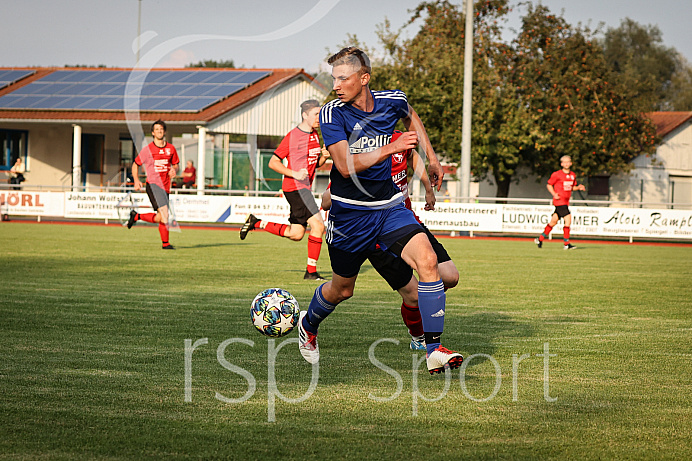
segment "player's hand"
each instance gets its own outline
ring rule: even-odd
[[[436,188],[438,192],[440,191],[444,174],[443,168],[439,162],[431,162],[428,166],[427,170],[432,190]]]
[[[426,190],[426,196],[425,194],[426,203],[424,207],[424,210],[429,211],[431,211],[435,209],[436,197],[433,189],[431,188],[430,190]]]
[[[580,191],[584,191],[586,190],[584,185],[582,184],[579,185],[575,188]]]
[[[559,200],[560,198],[560,197],[559,193],[555,193],[553,196],[553,197],[555,200]]]
[[[135,179],[134,182],[134,190],[137,191],[141,190],[142,186],[142,182],[137,179]]]
[[[303,168],[298,171],[294,171],[294,176],[293,174],[294,179],[298,181],[302,181],[306,179],[308,176],[308,172],[306,168]]]
[[[410,131],[404,133],[391,143],[395,149],[393,153],[403,152],[410,149],[414,149],[418,144],[418,135],[415,131]]]
[[[327,148],[322,147],[321,152],[321,156],[325,158],[326,159],[330,158],[330,156],[331,156]]]

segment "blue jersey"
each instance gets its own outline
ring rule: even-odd
[[[408,103],[404,92],[397,90],[371,92],[374,102],[373,112],[364,112],[336,99],[324,105],[320,112],[320,127],[326,147],[344,140],[348,142],[350,155],[373,151],[390,143],[392,134],[398,121],[408,116]],[[400,190],[391,179],[391,157],[357,174],[344,178],[336,167],[331,170],[331,198],[347,208],[364,209],[376,209],[387,208],[403,201],[404,197]]]

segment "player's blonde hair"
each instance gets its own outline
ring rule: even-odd
[[[351,46],[344,48],[329,58],[327,62],[334,67],[337,66],[346,64],[357,70],[362,74],[371,74],[372,68],[371,70],[370,60],[366,53],[356,47]]]

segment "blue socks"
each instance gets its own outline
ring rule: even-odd
[[[303,328],[310,333],[317,334],[317,330],[319,325],[328,315],[332,313],[336,305],[328,302],[322,297],[322,290],[323,284],[316,289],[303,320]]]
[[[437,348],[440,344],[440,337],[444,327],[444,323],[446,296],[444,290],[444,286],[441,280],[434,282],[419,282],[418,287],[418,302],[425,334],[427,353],[429,354]]]

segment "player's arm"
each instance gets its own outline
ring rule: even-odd
[[[585,191],[585,186],[582,184],[576,184],[578,185],[574,185],[572,188],[573,191]]]
[[[328,211],[331,207],[331,197],[330,190],[328,187],[322,195],[321,204],[321,208],[324,210]]]
[[[422,121],[413,108],[409,104],[408,108],[409,116],[401,120],[408,131],[414,131],[418,134],[419,140],[419,144],[422,148],[428,159],[428,175],[430,179],[431,186],[439,191],[441,188],[444,172],[440,163],[435,153],[424,126]]]
[[[426,210],[433,210],[436,202],[436,197],[425,168],[424,163],[416,151],[412,151],[411,154],[410,159],[414,174],[419,177],[425,189],[425,198],[426,204],[424,208]]]
[[[169,172],[169,177],[172,179],[177,175],[178,171],[179,164],[177,162],[176,164],[172,164],[170,169]]]
[[[135,191],[139,191],[142,187],[142,183],[139,179],[139,165],[135,162],[133,162],[132,167],[132,175],[134,183],[134,189]]]
[[[350,155],[348,141],[342,140],[330,145],[328,149],[335,167],[343,177],[349,177],[367,169],[374,165],[383,161],[393,154],[417,147],[418,135],[414,132],[405,132],[398,139],[390,143],[375,150],[354,155]]]
[[[319,167],[325,164],[330,155],[329,150],[324,147],[322,147],[321,152],[321,154],[318,160],[317,166]]]
[[[552,184],[547,184],[547,189],[553,198],[554,199],[556,200],[560,198],[559,194],[557,193],[556,192]]]
[[[284,176],[292,178],[296,180],[301,181],[306,178],[308,173],[306,168],[296,171],[292,170],[285,166],[280,158],[275,154],[270,158],[268,165],[271,169],[280,174]]]

